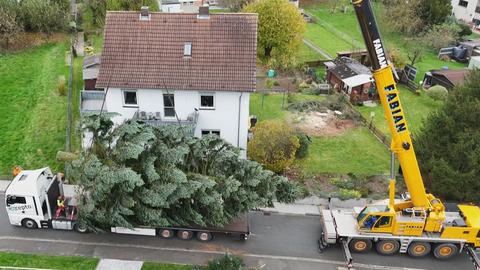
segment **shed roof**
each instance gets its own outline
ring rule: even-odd
[[[89,68],[96,65],[100,65],[100,57],[96,55],[91,55],[93,56],[88,56],[84,58],[83,63],[83,68]]]
[[[139,12],[108,12],[106,18],[104,45],[102,53],[102,62],[96,86],[100,88],[106,88],[108,83],[110,87],[127,88],[188,90],[249,91],[255,91],[256,78],[257,14],[236,13],[216,14],[210,14],[208,18],[198,18],[197,14],[179,13],[164,13],[152,12],[149,21],[140,20]],[[191,42],[191,57],[184,57],[184,44]]]
[[[432,75],[437,76],[441,76],[445,78],[455,86],[463,84],[470,71],[471,70],[465,69],[461,69],[457,70],[432,70],[430,71]]]
[[[352,88],[358,86],[368,83],[372,81],[372,79],[371,75],[364,74],[360,74],[358,75],[344,79],[343,80],[344,83]]]
[[[330,71],[337,75],[337,78],[338,77],[343,80],[357,75],[363,74],[371,76],[371,72],[370,69],[353,59],[346,57],[339,57],[334,60],[334,62],[335,66],[333,68],[329,68]]]

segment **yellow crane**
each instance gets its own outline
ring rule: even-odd
[[[388,205],[368,205],[359,211],[333,210],[322,210],[323,222],[323,234],[319,245],[320,249],[331,243],[341,242],[350,262],[351,258],[349,251],[362,252],[368,251],[374,244],[378,253],[388,255],[399,253],[406,253],[414,257],[422,257],[432,252],[437,259],[447,259],[453,257],[466,247],[479,268],[478,259],[475,255],[473,248],[480,247],[480,208],[472,205],[459,205],[453,210],[446,211],[444,204],[432,194],[426,192],[412,142],[408,126],[394,77],[392,65],[389,63],[371,5],[370,0],[353,0],[352,2],[369,55],[376,87],[392,137],[391,148],[392,155]],[[395,155],[399,161],[409,195],[401,200],[395,200],[395,186],[394,163]]]

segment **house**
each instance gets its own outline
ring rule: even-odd
[[[345,57],[338,57],[332,61],[326,62],[324,64],[326,68],[326,80],[333,88],[340,92],[347,94],[350,98],[351,102],[355,103],[378,98],[370,69],[353,59]]]
[[[452,3],[452,15],[459,20],[461,20],[467,23],[471,23],[472,22],[476,24],[474,25],[479,25],[480,23],[480,1],[478,0],[452,0],[451,5]]]
[[[250,93],[256,89],[257,14],[233,13],[209,14],[208,7],[201,7],[199,14],[149,12],[147,8],[143,8],[141,13],[128,11],[108,12],[106,18],[104,44],[96,87],[108,89],[104,95],[104,110],[120,114],[113,119],[117,123],[135,117],[153,125],[181,124],[190,126],[193,134],[198,137],[209,134],[216,134],[235,146],[246,149],[247,141]],[[244,158],[246,153],[242,151]]]
[[[161,0],[159,2],[161,9],[162,12],[175,13],[177,13],[182,12],[180,0]]]
[[[84,89],[87,90],[101,90],[96,88],[96,83],[100,67],[100,57],[96,55],[91,55],[93,56],[88,56],[84,58],[83,64],[83,68],[82,72],[84,83]]]
[[[431,87],[437,85],[441,85],[449,90],[451,90],[456,86],[462,85],[470,71],[471,70],[465,69],[455,70],[451,70],[445,69],[447,70],[431,70],[428,72],[426,72],[423,81],[423,87],[427,89]]]

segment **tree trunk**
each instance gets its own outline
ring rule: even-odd
[[[272,47],[265,47],[264,50],[265,57],[270,58],[272,49]]]

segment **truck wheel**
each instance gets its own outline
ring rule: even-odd
[[[381,240],[376,243],[376,249],[379,254],[386,255],[392,255],[396,253],[397,253],[400,248],[400,245],[398,241],[394,240]]]
[[[426,242],[412,242],[408,248],[408,254],[412,257],[421,257],[425,256],[430,253],[431,249],[431,244]]]
[[[34,229],[38,228],[38,226],[36,222],[34,220],[30,219],[25,219],[23,220],[22,221],[22,226],[23,226],[29,229]]]
[[[179,230],[177,233],[177,237],[183,240],[190,240],[193,236],[193,232],[186,230]]]
[[[211,240],[212,238],[212,234],[209,232],[205,232],[199,231],[201,232],[197,232],[196,236],[197,240],[201,241],[202,242],[207,242]]]
[[[372,244],[371,240],[367,239],[352,239],[349,244],[349,248],[354,252],[359,253],[363,253],[368,251],[372,248]]]
[[[458,248],[455,244],[449,243],[442,243],[444,244],[439,244],[435,247],[433,252],[435,257],[438,259],[442,260],[446,260],[449,259],[454,256],[458,253]]]
[[[77,222],[74,226],[74,230],[79,233],[86,233],[88,232],[88,228],[86,226],[78,224]]]
[[[162,238],[166,239],[170,239],[170,238],[174,237],[174,231],[170,229],[160,229],[159,234]]]

